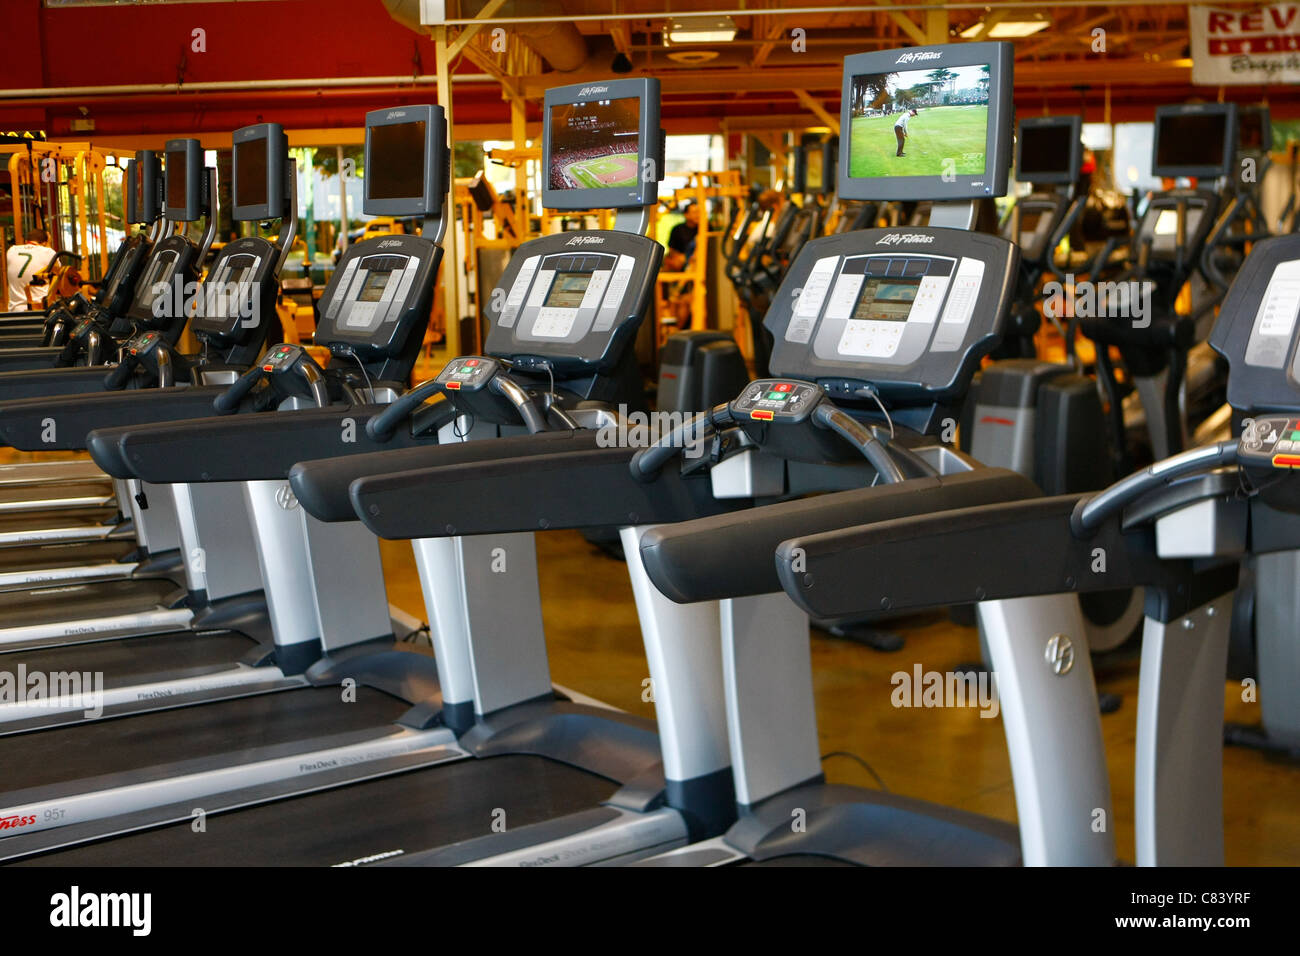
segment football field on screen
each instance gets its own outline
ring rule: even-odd
[[[619,154],[581,161],[566,166],[566,174],[583,188],[605,188],[631,186],[636,184],[637,169],[636,164],[637,154],[633,152],[628,154]]]
[[[984,172],[988,106],[978,105],[925,108],[909,120],[909,133],[902,158],[896,156],[897,144],[894,127],[898,114],[852,118],[850,176],[858,177],[941,175],[944,171],[944,159],[954,160],[954,173],[958,175],[977,175]]]

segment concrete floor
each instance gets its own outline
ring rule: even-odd
[[[977,631],[950,623],[945,613],[905,620],[906,645],[900,652],[883,653],[814,631],[812,657],[822,753],[848,751],[870,764],[890,790],[1013,821],[1015,809],[1009,762],[1000,719],[981,719],[974,708],[893,708],[891,675],[919,663],[927,670],[943,671],[979,657]],[[575,532],[557,531],[537,534],[539,565],[548,648],[554,681],[633,713],[653,718],[653,705],[641,701],[643,682],[649,676],[624,564],[603,554]],[[1224,759],[1226,858],[1231,865],[1300,865],[1300,765],[1248,750],[1226,747]],[[1126,861],[1134,860],[1133,776],[1138,662],[1135,654],[1099,669],[1099,687],[1123,697],[1119,711],[1102,717],[1112,783],[1113,823],[1120,855]],[[391,602],[423,620],[423,604],[408,544],[385,541],[383,549]],[[823,764],[829,781],[876,787],[868,771],[848,757],[834,757]],[[1256,722],[1258,705],[1242,703],[1232,685],[1224,685],[1228,720]]]

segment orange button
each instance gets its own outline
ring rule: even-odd
[[[457,381],[451,381],[446,383],[446,387],[451,390],[459,390],[461,387],[461,383]]]
[[[1273,467],[1284,467],[1293,468],[1300,467],[1300,455],[1290,455],[1280,454],[1273,457],[1272,461]]]
[[[751,410],[751,419],[771,421],[774,419],[774,413],[769,410],[756,410]]]

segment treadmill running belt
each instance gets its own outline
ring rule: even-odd
[[[116,504],[109,508],[75,509],[49,514],[34,512],[11,514],[0,514],[0,534],[19,532],[36,531],[53,527],[84,527],[90,529],[106,528],[110,520],[117,514]]]
[[[89,620],[152,610],[160,606],[167,607],[166,600],[180,589],[170,580],[141,578],[58,585],[23,591],[0,592],[0,628],[42,625],[54,622]]]
[[[0,489],[0,509],[5,509],[8,505],[20,503],[29,506],[35,503],[64,500],[83,500],[81,505],[62,505],[67,508],[77,507],[83,509],[90,507],[116,507],[116,497],[111,483],[101,482],[91,483],[83,482],[52,485],[13,486]],[[30,508],[26,513],[31,514]]]
[[[17,865],[72,866],[207,866],[333,865],[396,852],[415,852],[490,834],[493,821],[504,811],[507,827],[515,828],[592,808],[611,796],[614,787],[608,780],[540,757],[509,756],[449,763],[226,813],[209,813],[205,833],[193,833],[189,821],[15,861]]]
[[[5,548],[0,548],[0,573],[90,565],[128,560],[137,547],[137,543],[132,539],[121,539]]]
[[[0,655],[0,672],[14,672],[19,664],[25,664],[27,673],[81,672],[102,673],[105,688],[135,684],[134,676],[173,672],[185,669],[222,664],[232,665],[256,643],[252,639],[236,632],[218,631],[199,634],[192,632],[175,632],[89,643],[46,647]],[[0,734],[5,726],[0,723]]]
[[[210,755],[233,754],[230,764],[241,764],[240,751],[373,727],[382,729],[409,709],[407,703],[363,685],[356,687],[356,702],[343,702],[340,687],[302,688],[50,729],[0,738],[0,803],[9,803],[6,794],[17,790],[114,773],[146,769],[156,765]]]

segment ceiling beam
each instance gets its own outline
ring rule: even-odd
[[[803,89],[796,88],[793,91],[800,102],[821,121],[832,130],[833,135],[840,135],[840,124],[839,117],[832,114],[816,99]]]
[[[482,28],[483,24],[472,23],[464,27],[454,41],[447,46],[448,63],[453,62],[467,44]],[[506,0],[490,0],[475,16],[475,20],[490,20],[505,4]]]

